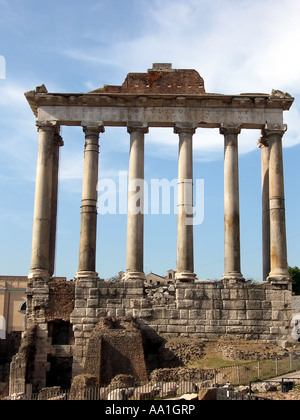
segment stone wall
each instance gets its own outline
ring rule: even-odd
[[[142,337],[142,334],[134,319],[129,317],[119,318],[101,318],[101,320],[95,327],[89,340],[85,362],[85,373],[91,374],[97,378],[99,384],[104,385],[108,385],[114,377],[121,373],[132,377],[141,382],[147,381],[147,371],[145,361]]]
[[[30,280],[27,285],[27,310],[26,314],[27,322],[25,334],[22,340],[18,353],[14,356],[10,369],[10,394],[13,394],[25,392],[27,383],[32,384],[32,391],[37,392],[47,385],[47,381],[51,383],[51,376],[54,370],[61,370],[61,361],[66,365],[68,361],[72,361],[72,346],[68,346],[52,345],[54,327],[60,328],[61,324],[58,323],[70,322],[70,315],[74,307],[74,290],[75,286],[73,282],[68,282],[62,278],[56,278],[49,281],[42,279]],[[68,332],[68,329],[64,328]]]
[[[12,358],[17,352],[19,348],[21,341],[21,332],[13,332],[7,335],[6,339],[0,339],[0,382],[7,383],[9,382],[9,368]]]
[[[300,296],[293,296],[292,299],[292,310],[293,314],[299,314],[300,312]]]
[[[174,338],[213,341],[222,339],[270,341],[279,344],[293,341],[291,336],[292,302],[291,286],[287,284],[277,285],[264,282],[197,281],[193,283],[176,283],[170,292],[163,289],[149,290],[141,280],[127,281],[104,281],[89,279],[72,282],[37,280],[29,283],[28,288],[27,328],[18,353],[13,360],[10,373],[11,393],[21,392],[29,382],[34,393],[47,386],[59,385],[57,375],[66,376],[68,381],[73,377],[86,373],[86,369],[89,364],[88,350],[100,320],[106,318],[132,318],[141,332],[140,346],[129,350],[144,353],[148,371],[166,358],[170,359],[172,349],[165,347],[166,341]],[[116,354],[122,350],[121,341],[116,340],[117,329],[100,333],[101,343],[107,342],[116,349]],[[120,334],[126,342],[132,340],[132,332],[121,327]],[[120,373],[116,369],[110,376]],[[101,371],[102,360],[98,365]],[[73,330],[69,333],[69,324]],[[161,355],[162,348],[166,352]],[[138,362],[142,367],[142,359]],[[28,336],[31,341],[28,345]]]
[[[131,316],[137,319],[139,326],[150,343],[160,338],[177,337],[193,338],[213,341],[221,338],[253,340],[266,340],[279,343],[291,340],[290,331],[292,297],[290,286],[286,285],[273,285],[267,282],[249,282],[201,281],[194,283],[177,283],[175,299],[154,300],[147,297],[144,291],[143,283],[138,281],[126,282],[106,282],[94,280],[76,282],[75,297],[75,307],[71,317],[74,332],[75,342],[73,368],[73,373],[78,374],[83,373],[86,345],[96,324],[101,317],[114,317]]]

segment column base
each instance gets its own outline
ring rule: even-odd
[[[284,274],[280,275],[278,274],[274,274],[270,273],[266,280],[268,282],[275,285],[288,285],[292,284],[292,280],[289,274]]]
[[[35,270],[30,270],[28,277],[28,279],[49,279],[51,277],[48,271],[47,270],[37,269],[33,269]]]
[[[178,280],[183,283],[194,282],[196,278],[197,277],[195,273],[184,271],[182,272],[176,272],[175,277],[176,280]]]
[[[87,279],[85,280],[92,279],[99,279],[98,273],[91,271],[80,271],[76,273],[75,278],[76,279]]]
[[[143,272],[126,272],[123,278],[125,281],[140,280],[144,282],[146,279],[145,273]]]
[[[241,283],[245,282],[245,280],[242,274],[237,272],[230,272],[232,273],[227,273],[223,274],[221,281],[233,283]]]

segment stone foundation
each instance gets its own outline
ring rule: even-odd
[[[157,304],[155,300],[148,298],[144,290],[143,283],[138,281],[110,283],[96,280],[76,281],[75,298],[75,307],[71,317],[75,340],[73,367],[73,374],[79,374],[83,373],[87,344],[91,336],[91,332],[101,317],[119,317],[130,316],[135,318],[148,343],[154,342],[160,338],[179,337],[200,339],[212,341],[220,339],[260,340],[278,342],[291,341],[290,330],[290,324],[292,316],[292,294],[289,285],[273,285],[267,282],[239,282],[217,281],[201,281],[193,283],[177,283],[175,297],[170,296]]]
[[[161,359],[161,352],[168,340],[176,338],[209,341],[226,340],[259,340],[282,344],[293,341],[291,334],[292,304],[291,284],[272,284],[268,282],[200,281],[193,283],[176,283],[172,288],[172,292],[149,291],[141,280],[108,282],[92,279],[71,282],[53,281],[49,282],[42,280],[30,282],[28,290],[28,319],[27,330],[19,351],[11,366],[11,394],[32,386],[33,393],[47,386],[65,385],[73,377],[89,373],[100,379],[101,368],[105,365],[101,357],[105,357],[102,344],[106,342],[115,347],[114,352],[127,356],[136,352],[135,365],[141,367],[137,378],[143,380],[153,367],[160,367],[161,360],[172,360],[172,351],[166,347],[167,352]],[[120,324],[118,328],[99,329],[99,325],[106,325],[102,318],[111,319],[112,323],[132,319],[136,328],[126,328]],[[126,366],[126,372],[116,362],[115,356],[109,379],[118,374],[127,373],[132,374],[130,366]],[[24,352],[24,348],[29,348],[24,341],[31,330],[35,332],[29,346],[35,352]],[[90,350],[99,340],[100,344],[94,358],[98,363],[91,366],[92,359]],[[123,347],[131,341],[135,343],[135,347],[130,347],[127,354]]]

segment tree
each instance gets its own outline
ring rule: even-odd
[[[293,292],[296,295],[300,295],[300,271],[299,267],[295,266],[296,267],[289,267],[288,270],[291,277],[292,278]]]

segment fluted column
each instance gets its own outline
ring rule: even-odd
[[[53,142],[54,136],[57,131],[57,122],[38,122],[36,123],[39,134],[39,146],[37,164],[35,198],[33,228],[32,243],[31,266],[28,278],[41,278],[48,279],[50,276],[49,257],[50,241],[49,241],[51,225],[51,210],[52,184],[53,176],[52,172],[53,162]]]
[[[262,244],[263,274],[263,281],[266,280],[270,272],[270,221],[269,198],[269,147],[267,137],[266,139],[263,134],[258,142],[258,146],[261,151],[261,171],[262,193]]]
[[[144,259],[144,137],[149,128],[141,124],[131,124],[127,126],[130,137],[129,172],[128,205],[127,230],[127,256],[125,280],[145,279],[144,268],[143,269]]]
[[[98,274],[96,272],[96,243],[97,221],[97,195],[98,172],[99,150],[99,133],[104,131],[104,127],[95,125],[96,126],[83,126],[83,130],[85,134],[85,145],[84,160],[83,183],[82,194],[81,217],[80,244],[79,249],[79,260],[78,271],[76,275],[77,278],[98,278]]]
[[[177,279],[183,282],[191,282],[196,278],[196,274],[194,272],[193,229],[193,136],[195,132],[195,127],[188,124],[176,124],[175,127],[174,132],[179,135],[179,147],[178,170],[178,212],[177,235],[177,258],[176,279]]]
[[[53,148],[52,175],[52,186],[51,209],[50,229],[49,246],[49,273],[52,278],[55,268],[55,260],[56,238],[57,214],[58,187],[59,160],[59,148],[64,144],[61,136],[57,133],[55,133],[53,141]]]
[[[222,125],[220,131],[224,136],[225,143],[224,148],[224,227],[225,249],[225,272],[222,278],[226,280],[245,281],[241,273],[240,252],[240,227],[239,204],[239,179],[238,156],[238,135],[240,134],[241,128],[237,126],[229,126]]]
[[[288,272],[287,253],[286,228],[285,215],[285,204],[284,181],[283,165],[282,142],[283,135],[287,129],[287,126],[282,124],[267,124],[264,130],[264,136],[268,139],[269,147],[269,197],[270,219],[270,238],[271,260],[271,270],[268,277],[268,281],[275,283],[289,283],[291,279]]]

